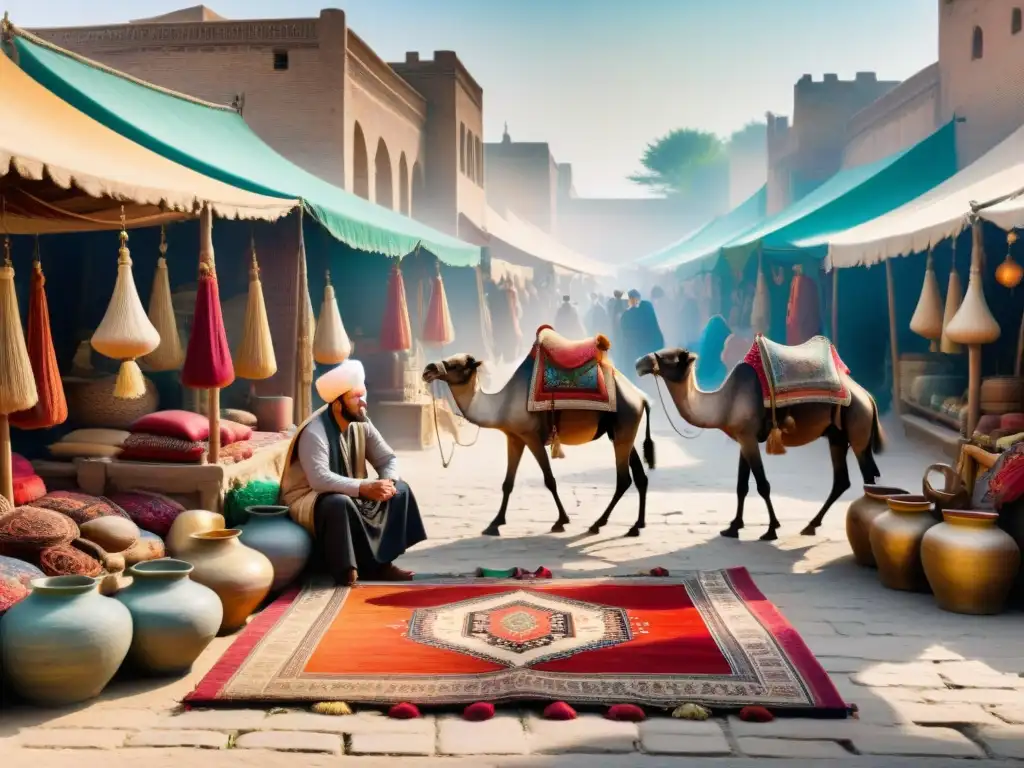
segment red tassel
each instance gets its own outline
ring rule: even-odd
[[[606,719],[618,721],[633,722],[640,722],[646,720],[646,715],[642,708],[634,704],[617,704],[610,707],[605,715]]]
[[[569,704],[563,701],[558,701],[550,703],[546,706],[543,712],[543,717],[546,719],[560,721],[576,719],[578,714]]]
[[[181,377],[182,385],[198,389],[220,389],[228,386],[234,381],[235,375],[222,315],[217,278],[212,269],[203,263],[199,278],[194,317]]]
[[[422,339],[427,344],[438,346],[444,346],[452,343],[456,337],[450,314],[449,307],[439,265],[438,266],[438,273],[433,279],[430,300],[425,318]]]
[[[36,259],[32,273],[28,315],[27,338],[27,348],[39,398],[37,404],[27,410],[9,415],[10,424],[21,429],[40,429],[53,427],[66,421],[69,414],[52,339],[48,305],[45,290],[45,281],[40,262]]]
[[[661,567],[655,567],[650,570],[650,576],[655,577],[667,577],[670,575],[668,569]]]
[[[482,702],[475,702],[467,706],[464,710],[462,716],[464,720],[472,722],[480,722],[488,720],[494,717],[495,713],[495,708],[493,703],[480,701]]]
[[[772,722],[775,718],[773,713],[764,707],[760,706],[748,706],[740,709],[739,716],[741,720],[749,722]]]
[[[541,579],[550,579],[553,577],[551,571],[547,568],[543,566],[539,566],[536,571],[532,574],[534,578]]]
[[[421,717],[421,713],[416,705],[406,702],[402,702],[391,707],[388,712],[388,717],[401,720],[412,719],[416,719]]]
[[[403,352],[412,349],[412,334],[403,276],[397,261],[396,261],[389,276],[385,311],[380,333],[380,350],[387,352]]]

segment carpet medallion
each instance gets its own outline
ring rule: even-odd
[[[421,705],[463,704],[476,701],[563,700],[580,704],[633,703],[667,707],[689,701],[726,709],[754,705],[842,717],[847,710],[835,687],[794,629],[759,591],[744,568],[694,572],[671,578],[552,579],[529,582],[488,579],[419,581],[400,584],[364,583],[350,589],[313,585],[285,594],[255,618],[187,699],[188,703],[344,701],[380,705],[408,701]]]

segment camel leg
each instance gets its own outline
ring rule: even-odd
[[[745,501],[749,488],[749,480],[751,472],[750,466],[741,450],[740,455],[736,489],[737,497],[737,509],[735,517],[727,529],[721,531],[720,535],[730,538],[738,538],[739,532],[744,526],[743,518]]]
[[[552,472],[549,459],[545,451],[543,441],[531,442],[528,446],[535,458],[543,474],[545,486],[553,496],[559,515],[558,519],[552,527],[550,532],[563,532],[566,525],[570,520],[558,495],[556,481]]]
[[[630,469],[631,455],[636,453],[631,442],[615,442],[614,446],[616,463],[616,488],[608,507],[589,529],[589,533],[598,533],[603,526],[607,524],[610,514],[618,502],[631,485]],[[630,536],[639,536],[639,529],[635,526],[626,534]],[[646,477],[644,482],[646,487]]]
[[[646,524],[645,520],[648,483],[648,478],[639,454],[634,447],[630,454],[630,468],[640,496],[638,518],[633,528],[627,534],[627,536],[639,535],[639,529],[645,528]],[[632,533],[636,530],[636,534]]]
[[[506,523],[506,514],[507,508],[517,472],[526,444],[520,439],[511,435],[507,435],[507,466],[506,475],[502,485],[503,498],[499,511],[496,517],[483,532],[484,535],[493,536],[500,536],[500,527]]]
[[[800,533],[804,535],[815,535],[817,529],[821,524],[825,515],[834,502],[851,486],[847,458],[849,444],[843,435],[829,439],[829,445],[833,471],[833,483],[832,488],[822,508]]]
[[[764,470],[762,459],[758,445],[755,443],[751,448],[746,449],[741,445],[742,450],[754,476],[757,490],[759,494],[765,501],[769,516],[769,527],[767,532],[759,538],[763,541],[777,540],[777,530],[780,526],[770,498],[770,486]]]

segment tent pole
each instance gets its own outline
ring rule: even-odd
[[[901,389],[901,378],[899,364],[898,337],[896,315],[896,307],[891,260],[887,259],[885,263],[890,332],[890,346],[893,380],[893,410],[898,416],[902,414],[902,405],[900,397]]]
[[[833,267],[832,292],[831,321],[831,326],[832,344],[838,346],[838,278],[839,270]]]
[[[4,413],[0,418],[0,495],[4,496],[13,506],[14,502],[13,480],[12,449],[9,426],[8,416]]]
[[[1022,358],[1024,358],[1024,316],[1023,314],[1018,336],[1017,349],[1015,362],[1014,375],[1018,377],[1021,376],[1022,366]]]

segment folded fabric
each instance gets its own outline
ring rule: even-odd
[[[157,493],[142,491],[132,491],[110,495],[111,500],[125,510],[132,521],[144,531],[148,531],[160,537],[167,535],[174,521],[181,513],[185,511],[185,507],[172,499]]]
[[[81,442],[66,442],[62,441],[49,446],[49,452],[53,457],[69,459],[78,458],[113,458],[120,454],[122,449],[118,446]]]
[[[28,475],[16,476],[13,481],[14,500],[14,506],[20,506],[32,503],[46,495],[47,490],[43,479],[39,476],[35,474],[26,474]]]
[[[220,452],[219,463],[224,464],[234,464],[251,458],[254,452],[251,444],[247,441],[243,441],[224,446]]]
[[[101,517],[108,516],[129,517],[126,512],[108,498],[69,491],[54,491],[35,501],[34,506],[41,509],[46,509],[60,513],[72,519],[78,526]]]
[[[221,441],[222,445],[229,445],[237,442],[249,440],[253,434],[253,428],[240,423],[228,420],[221,420],[220,427]]]
[[[58,443],[79,443],[121,447],[126,439],[130,436],[130,432],[123,430],[95,428],[85,428],[74,430],[63,436]]]
[[[221,410],[221,418],[255,429],[257,425],[258,421],[256,416],[250,412],[239,409],[230,408],[226,408]]]
[[[118,460],[123,461],[136,461],[170,463],[196,463],[201,461],[208,448],[205,442],[151,434],[132,434],[126,441]]]
[[[175,438],[191,442],[201,442],[209,439],[209,420],[206,416],[183,410],[167,410],[153,413],[142,417],[132,424],[131,433]],[[226,419],[220,423],[220,438],[222,446],[251,438],[252,428]]]

